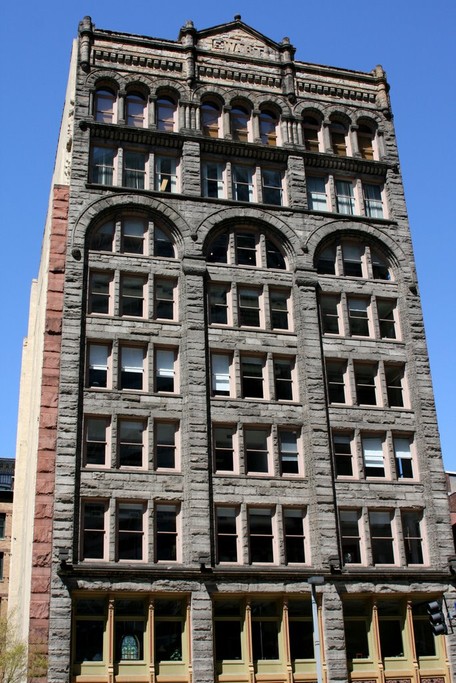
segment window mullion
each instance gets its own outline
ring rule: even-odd
[[[115,640],[114,625],[115,621],[114,616],[114,602],[115,604],[114,598],[110,596],[108,603],[107,637],[108,641],[108,678],[114,680],[114,654]]]

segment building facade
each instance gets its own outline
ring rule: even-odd
[[[10,575],[11,540],[12,526],[13,498],[14,470],[15,460],[11,458],[0,458],[0,617],[6,617],[8,608],[9,579]]]
[[[33,284],[29,331],[24,350],[19,421],[16,524],[34,537],[15,539],[15,571],[11,594],[19,624],[34,649],[48,654],[48,683],[238,683],[269,682],[450,683],[455,650],[451,635],[433,637],[426,613],[427,600],[455,599],[448,559],[453,553],[447,498],[418,290],[386,78],[381,66],[367,74],[297,61],[288,38],[277,44],[236,18],[233,22],[200,31],[187,21],[176,42],[97,29],[88,16],[81,23],[74,47],[38,281]]]

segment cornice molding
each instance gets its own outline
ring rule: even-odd
[[[144,68],[148,68],[152,70],[182,72],[184,62],[165,58],[152,57],[148,57],[143,54],[133,54],[125,52],[95,48],[93,51],[93,56],[92,60],[94,66],[102,63],[117,64]]]

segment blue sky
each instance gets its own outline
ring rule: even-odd
[[[200,29],[233,20],[234,14],[241,14],[243,20],[275,41],[289,35],[299,60],[367,71],[382,63],[388,76],[418,272],[445,464],[447,469],[456,471],[455,389],[456,379],[456,317],[454,274],[456,249],[454,199],[455,172],[451,161],[454,155],[456,97],[454,88],[456,5],[453,0],[416,1],[406,0],[385,0],[378,6],[372,3],[306,2],[277,3],[270,0],[226,1],[199,0],[194,4],[177,0],[164,4],[140,0],[132,3],[116,0],[47,0],[6,2],[0,12],[0,57],[3,65],[0,122],[2,157],[0,191],[3,247],[1,251],[0,283],[5,307],[0,338],[0,457],[14,456],[22,342],[27,330],[28,304],[31,280],[38,275],[40,250],[68,70],[72,38],[76,36],[79,21],[88,14],[99,28],[142,34],[176,40],[180,28],[188,18]]]

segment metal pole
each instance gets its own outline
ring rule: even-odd
[[[323,677],[321,655],[321,648],[318,618],[318,612],[316,596],[316,587],[314,583],[311,583],[311,592],[312,614],[313,625],[314,643],[314,652],[316,664],[317,679],[317,683],[323,683]]]

